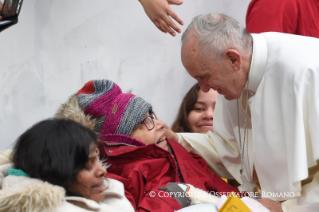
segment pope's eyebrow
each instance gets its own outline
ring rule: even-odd
[[[196,75],[195,74],[194,78],[204,78],[209,77],[209,75],[207,72],[206,74]]]
[[[205,78],[207,76],[205,75],[198,75],[194,76],[194,78]]]

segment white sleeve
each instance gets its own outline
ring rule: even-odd
[[[186,193],[190,196],[191,200],[191,205],[204,204],[212,204],[216,205],[219,199],[218,197],[211,194],[210,193],[198,188],[196,188],[193,186],[189,184],[188,184],[190,187],[189,191]]]
[[[319,196],[319,172],[317,172],[314,176],[312,181],[302,187],[301,196],[294,199],[291,199],[286,201],[282,203],[282,208],[284,212],[302,212],[306,211],[309,212],[313,212],[318,211],[319,205],[319,200],[318,202]]]
[[[211,169],[217,174],[222,177],[229,178],[227,179],[231,179],[233,178],[229,172],[227,170],[222,162],[214,144],[214,140],[211,136],[215,134],[210,133],[206,134],[196,133],[177,133],[178,137],[179,137],[178,142],[188,151],[192,153],[197,154],[204,158],[204,159],[208,164]]]

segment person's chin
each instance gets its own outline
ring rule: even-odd
[[[205,134],[209,131],[213,132],[213,126],[201,126],[198,130],[197,132],[200,133],[204,133]]]

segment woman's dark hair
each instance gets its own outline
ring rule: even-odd
[[[198,92],[200,89],[200,87],[198,83],[196,83],[196,84],[192,86],[183,99],[178,113],[176,118],[175,121],[174,121],[171,129],[175,132],[191,132],[191,129],[189,125],[188,118],[189,113],[193,110],[195,104],[196,104],[198,97]]]
[[[60,119],[51,119],[37,123],[21,135],[16,142],[13,151],[13,162],[16,169],[21,169],[33,178],[37,178],[55,185],[63,186],[67,192],[69,191],[67,187],[71,181],[75,179],[80,170],[84,167],[88,160],[88,157],[90,153],[90,144],[98,144],[96,134],[91,130],[72,120]]]

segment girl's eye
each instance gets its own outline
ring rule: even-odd
[[[199,111],[204,111],[204,108],[194,108],[194,110]]]

